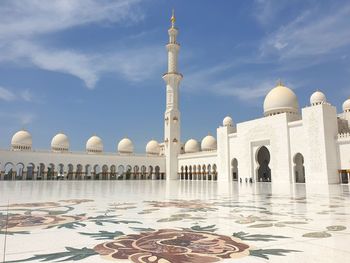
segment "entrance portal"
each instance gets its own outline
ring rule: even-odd
[[[294,168],[295,182],[298,183],[305,183],[305,174],[304,159],[303,155],[301,153],[297,153],[294,158]]]
[[[238,161],[235,157],[234,159],[232,159],[231,163],[232,179],[233,181],[237,181],[238,179]]]
[[[271,170],[269,166],[270,158],[270,154],[268,149],[264,146],[258,150],[257,157],[257,161],[259,165],[258,170],[258,181],[261,182],[271,182]]]

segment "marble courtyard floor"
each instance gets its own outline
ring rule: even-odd
[[[56,181],[2,181],[0,185],[0,251],[2,263],[5,239],[6,245],[5,262],[116,262],[175,263],[235,262],[350,262],[350,193],[348,185],[337,185],[307,187],[301,184],[288,187],[275,186],[267,183],[249,184],[208,182],[198,181]]]

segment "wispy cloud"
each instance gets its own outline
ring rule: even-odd
[[[36,117],[36,115],[32,113],[17,113],[19,114],[15,114],[15,118],[17,118],[20,124],[23,126],[27,125],[33,122]]]
[[[16,97],[12,92],[5,88],[0,86],[0,99],[3,100],[8,101],[12,101],[16,99]]]
[[[0,11],[0,38],[4,39],[21,37],[26,36],[34,36],[39,34],[50,33],[77,26],[94,23],[115,23],[123,21],[136,22],[143,18],[143,15],[135,5],[141,2],[141,0],[49,0],[2,0]]]
[[[76,51],[57,49],[51,49],[43,47],[27,41],[18,41],[12,45],[6,54],[10,54],[10,59],[7,60],[33,65],[41,69],[71,74],[83,80],[88,88],[93,89],[102,74],[110,72],[118,74],[122,77],[130,81],[137,82],[147,79],[162,67],[165,63],[166,58],[163,47],[151,46],[106,52],[102,54],[92,54]]]
[[[41,69],[69,74],[75,76],[84,81],[85,85],[90,89],[94,88],[102,74],[108,72],[113,72],[130,81],[141,81],[146,79],[164,64],[164,55],[160,49],[153,46],[147,46],[135,48],[126,48],[115,50],[89,53],[71,49],[58,48],[51,45],[43,44],[46,34],[93,23],[105,24],[112,23],[135,23],[145,18],[138,5],[142,0],[104,0],[100,1],[94,0],[54,0],[50,1],[40,0],[13,0],[9,1],[4,0],[0,8],[0,40],[4,40],[0,47],[0,62],[15,62],[18,66],[28,65],[37,67]]]
[[[260,45],[252,53],[256,51],[256,55],[243,54],[240,58],[234,58],[213,66],[188,72],[184,81],[184,91],[195,92],[207,92],[221,96],[231,96],[243,101],[254,101],[265,96],[270,89],[275,86],[278,77],[288,76],[286,85],[292,88],[305,87],[305,81],[298,79],[291,72],[319,64],[327,60],[334,59],[333,55],[339,53],[339,57],[343,59],[342,49],[350,47],[350,33],[349,28],[350,6],[349,2],[343,5],[330,4],[330,7],[315,5],[310,8],[304,8],[301,13],[290,15],[284,22],[280,21],[282,12],[286,12],[294,4],[289,1],[255,0],[255,18],[263,27],[262,31],[267,31],[266,36],[260,39]],[[253,68],[254,76],[248,73],[244,68]],[[273,22],[278,19],[278,23]]]
[[[281,59],[295,59],[315,57],[322,55],[326,55],[335,52],[339,49],[350,45],[349,19],[350,15],[350,3],[340,6],[334,7],[332,11],[327,10],[327,12],[320,10],[317,8],[306,10],[290,23],[282,26],[276,31],[268,35],[264,40],[260,48],[261,52],[264,56],[276,55]]]
[[[31,112],[1,112],[0,115],[0,119],[6,120],[6,122],[8,122],[13,123],[16,127],[21,126],[23,127],[32,123],[36,119],[37,115]]]
[[[263,26],[267,26],[274,22],[276,18],[280,18],[280,15],[281,11],[285,10],[291,2],[292,1],[284,0],[280,0],[276,1],[272,0],[255,0],[254,5],[253,14],[257,21]],[[296,1],[295,0],[292,2],[294,3]]]
[[[259,98],[264,97],[271,88],[275,86],[276,81],[273,77],[269,78],[265,77],[253,77],[249,74],[243,73],[232,74],[232,68],[236,65],[235,64],[223,63],[210,68],[202,69],[190,72],[186,76],[184,80],[184,91],[191,92],[206,92],[221,96],[231,96],[243,101],[254,101]],[[228,75],[227,72],[231,72]]]
[[[18,92],[14,92],[9,89],[2,86],[0,86],[0,100],[6,101],[10,102],[18,100],[21,101],[32,102],[34,97],[30,90],[29,89],[21,90]]]
[[[34,99],[34,98],[32,94],[29,89],[26,89],[20,92],[20,99],[21,97],[24,101],[28,102],[32,102]]]

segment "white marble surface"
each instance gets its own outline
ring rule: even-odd
[[[135,240],[141,235],[153,238],[157,230],[172,229],[180,233],[185,232],[213,235],[216,241],[210,245],[199,242],[200,248],[213,246],[217,250],[198,253],[187,239],[175,246],[187,252],[180,252],[186,256],[190,255],[192,262],[257,262],[345,262],[350,259],[350,193],[348,185],[313,186],[297,185],[286,187],[265,183],[253,184],[225,183],[197,181],[48,181],[17,181],[7,182],[0,182],[1,227],[0,244],[2,261],[6,227],[7,204],[10,203],[6,249],[6,262],[18,260],[22,262],[41,262],[44,258],[51,262],[65,259],[69,262],[107,262],[111,260],[118,262],[174,262],[190,262],[188,257],[175,257],[168,252],[160,253],[159,251],[170,248],[168,242],[180,239],[158,239],[161,248],[139,253],[129,250],[130,258],[121,260],[118,252],[114,258],[99,255],[105,253],[111,256],[117,249],[113,253],[104,251],[97,245],[105,243],[112,244],[114,237],[117,241],[132,233]],[[232,251],[228,254],[233,258],[226,259],[219,253],[224,235],[230,240],[233,233],[244,232],[232,239],[239,244],[243,244],[240,253]],[[90,255],[81,257],[84,246]],[[75,252],[67,252],[66,246],[77,249]],[[99,232],[100,236],[88,235]]]

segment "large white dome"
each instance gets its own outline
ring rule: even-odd
[[[198,141],[194,139],[189,139],[185,144],[184,149],[185,153],[194,153],[199,151],[200,149],[200,147]]]
[[[20,130],[13,135],[11,142],[11,148],[14,150],[31,150],[32,148],[32,138],[31,134],[27,131],[23,130]]]
[[[202,151],[212,151],[217,149],[217,142],[215,138],[211,135],[206,135],[208,136],[204,137],[201,143],[201,147]]]
[[[317,91],[312,94],[310,98],[310,104],[312,105],[316,105],[326,103],[326,98],[325,94],[320,91],[317,90]]]
[[[86,151],[89,153],[99,153],[103,152],[103,142],[101,138],[95,135],[91,137],[90,137],[87,142],[86,145]]]
[[[223,126],[230,127],[234,126],[233,125],[233,121],[231,117],[230,116],[226,116],[223,120]]]
[[[281,113],[298,113],[299,105],[297,97],[293,91],[287,87],[280,83],[278,85],[269,92],[265,98],[264,103],[264,116],[268,116]]]
[[[134,147],[132,141],[128,138],[123,138],[118,144],[117,149],[119,153],[124,154],[132,154],[134,150]]]
[[[148,142],[146,146],[146,153],[152,155],[159,155],[160,151],[160,147],[158,142],[156,140],[152,140]]]
[[[57,133],[53,138],[51,142],[51,147],[52,151],[58,151],[56,152],[64,151],[68,151],[69,149],[69,141],[68,136],[62,133]]]
[[[346,112],[350,112],[350,96],[343,104],[343,111]]]

